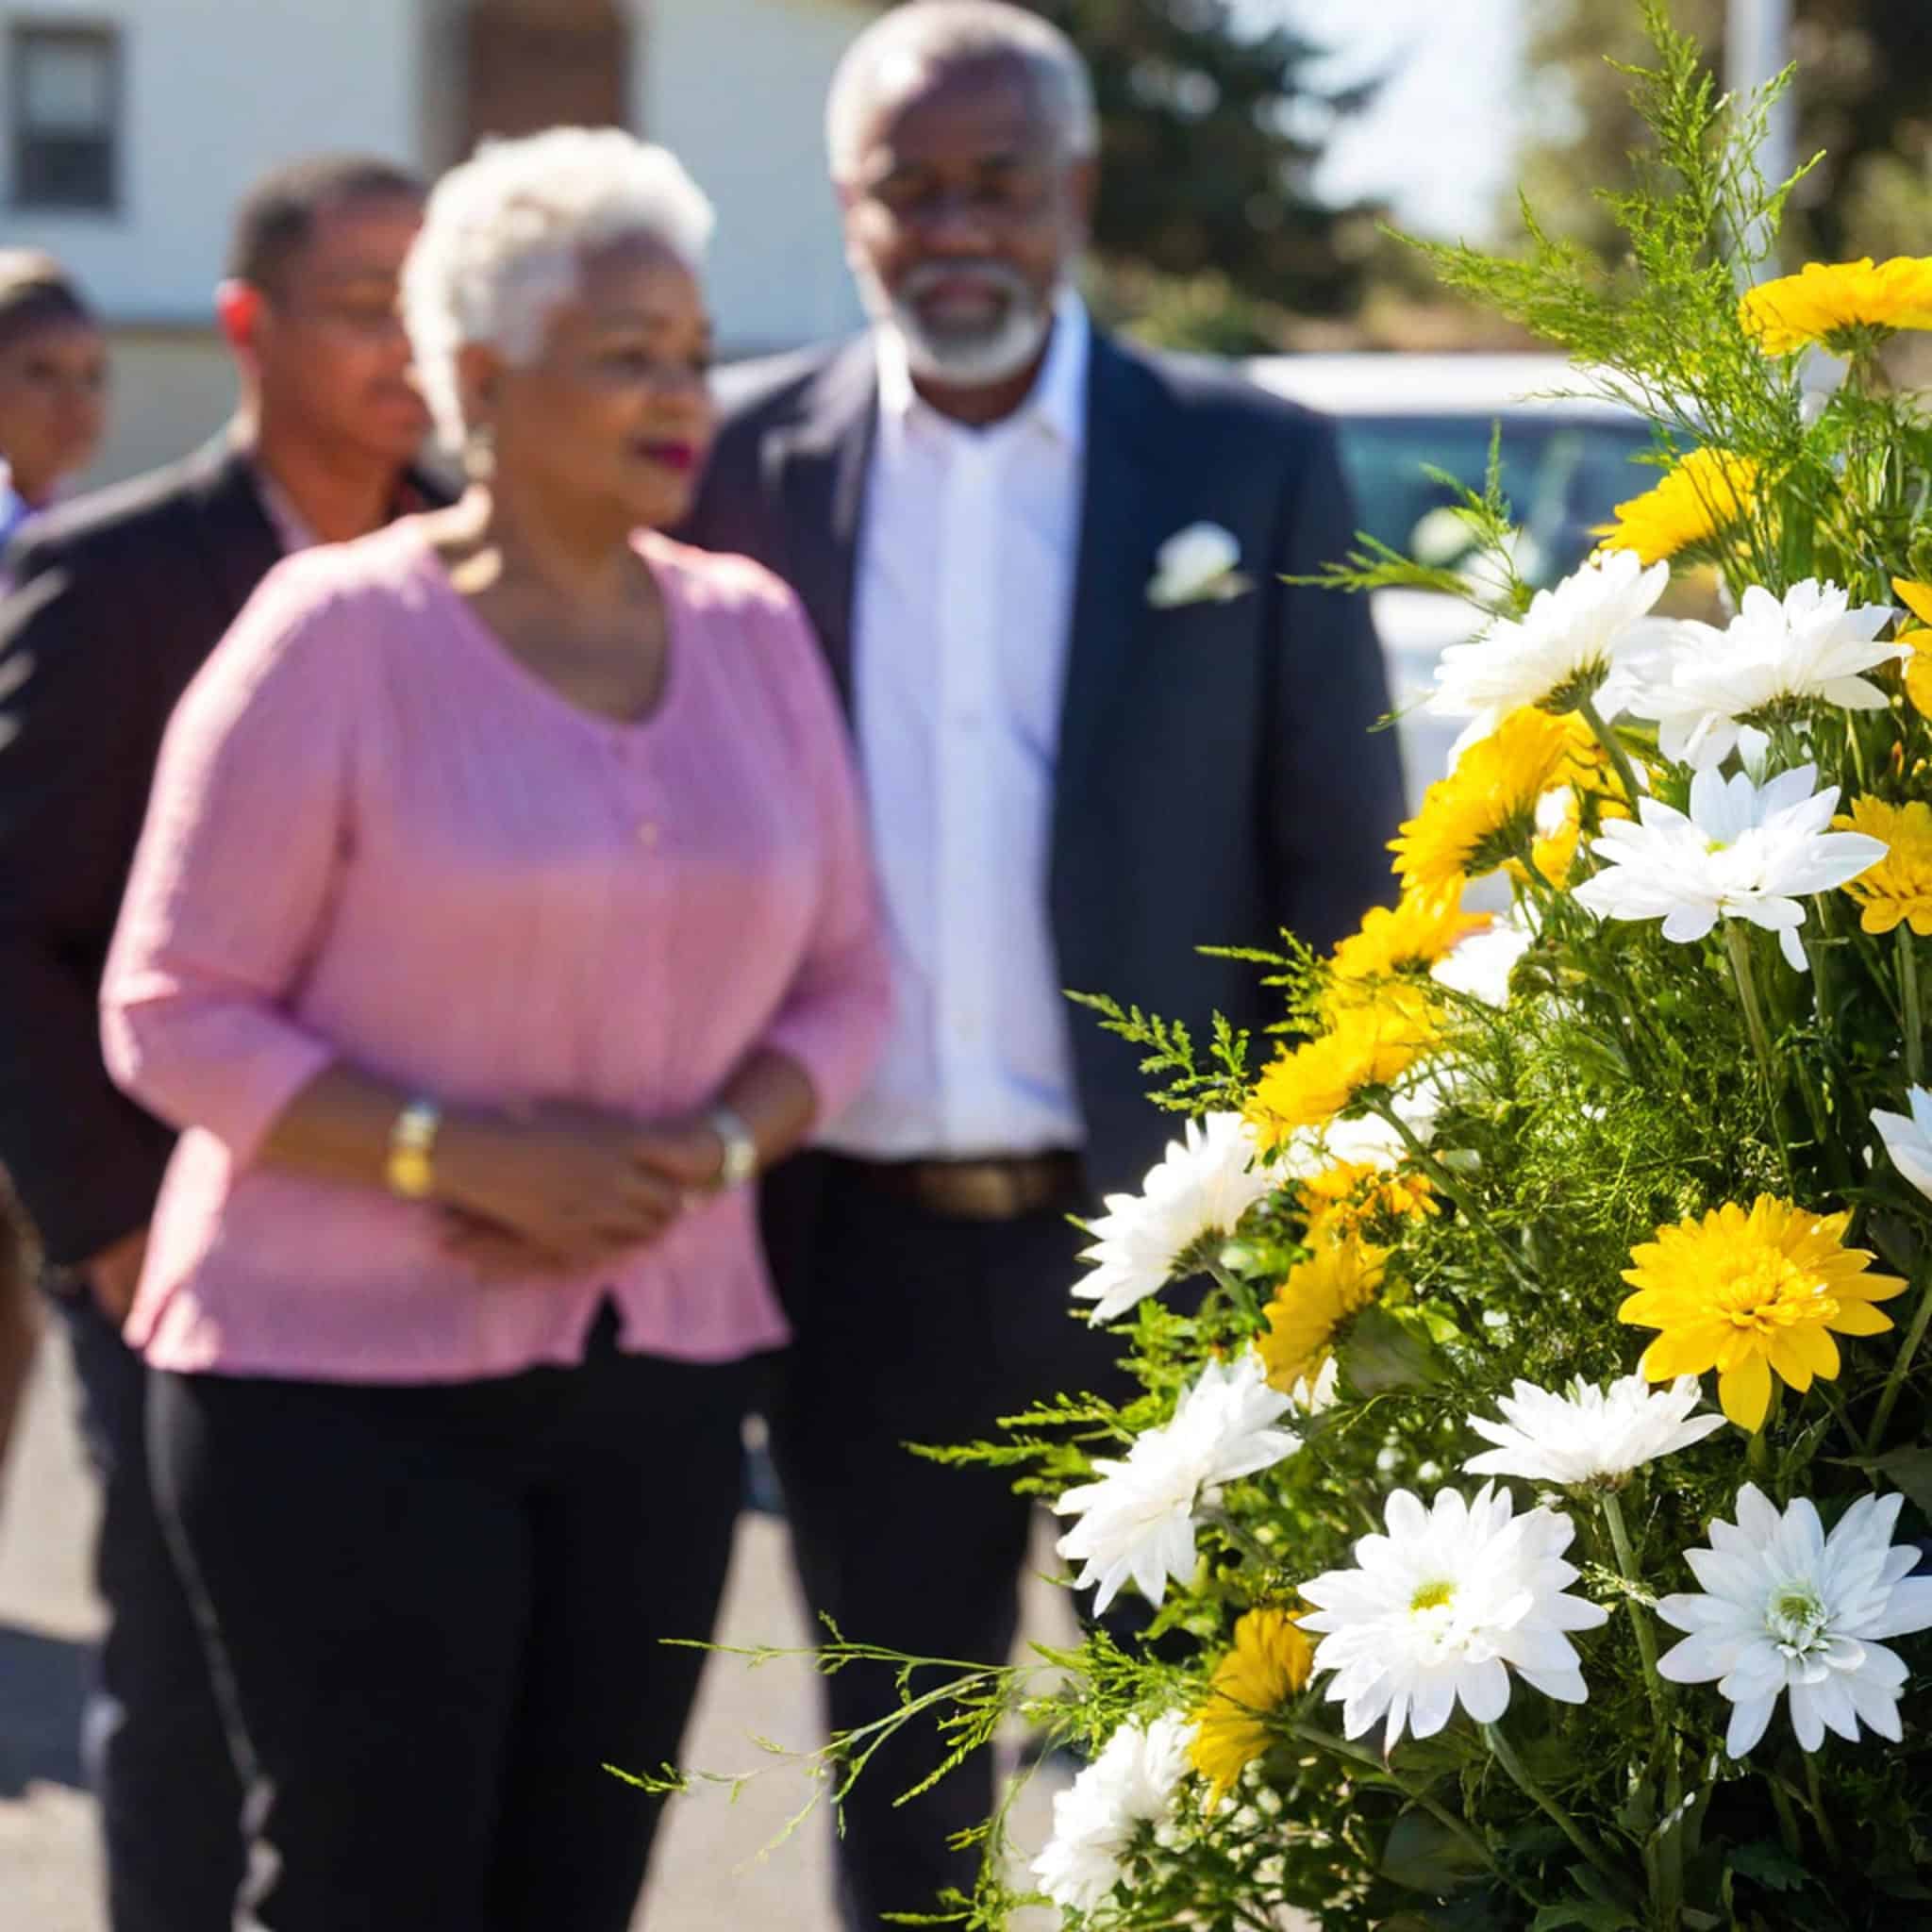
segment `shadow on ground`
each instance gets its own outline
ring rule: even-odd
[[[0,1624],[0,1799],[21,1798],[32,1782],[52,1782],[77,1790],[85,1788],[78,1742],[90,1663],[90,1646]]]

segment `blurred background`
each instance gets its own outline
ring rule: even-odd
[[[45,246],[73,267],[113,325],[117,382],[114,427],[93,480],[122,475],[177,454],[224,417],[229,378],[208,319],[227,217],[241,187],[280,158],[320,147],[369,149],[436,171],[490,131],[520,132],[560,120],[624,123],[676,148],[721,208],[713,286],[728,354],[751,354],[824,337],[858,323],[822,166],[821,105],[835,59],[875,0],[38,0],[0,10],[0,240]],[[1551,228],[1600,252],[1616,245],[1601,192],[1624,184],[1635,132],[1611,59],[1641,52],[1636,0],[1034,0],[1080,42],[1097,71],[1108,167],[1091,289],[1100,312],[1155,342],[1225,355],[1524,348],[1493,321],[1441,299],[1420,260],[1384,229],[1507,242],[1520,179]],[[1823,258],[1922,252],[1932,230],[1932,7],[1906,0],[1674,0],[1676,20],[1721,47],[1769,21],[1801,68],[1795,151],[1830,150],[1801,193],[1791,245]]]

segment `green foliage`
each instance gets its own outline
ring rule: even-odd
[[[1924,76],[1932,68],[1932,10],[1897,0],[1794,0],[1792,47],[1801,74],[1794,106],[1799,150],[1827,152],[1793,209],[1788,242],[1799,255],[1820,259],[1924,253],[1932,225],[1932,125],[1925,116]],[[1541,0],[1524,13],[1529,32],[1527,61],[1537,99],[1556,109],[1541,116],[1524,157],[1523,173],[1542,217],[1555,230],[1608,258],[1622,253],[1622,238],[1604,206],[1604,192],[1630,186],[1632,154],[1647,145],[1647,131],[1612,62],[1641,58],[1648,45],[1641,21],[1627,0]],[[1676,0],[1674,20],[1710,49],[1715,65],[1727,16],[1726,0]]]

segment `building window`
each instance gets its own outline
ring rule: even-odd
[[[17,206],[53,210],[103,211],[116,207],[121,81],[121,37],[113,27],[16,24],[12,29],[9,56],[13,137],[13,192]]]

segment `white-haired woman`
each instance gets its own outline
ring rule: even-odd
[[[245,1923],[290,1932],[623,1932],[642,1878],[655,1807],[601,1767],[654,1771],[676,1755],[700,1657],[658,1641],[708,1634],[731,1543],[748,1359],[784,1340],[743,1182],[856,1088],[881,1033],[889,999],[851,768],[835,702],[795,599],[758,566],[691,552],[652,532],[684,514],[710,429],[698,258],[710,210],[673,158],[618,132],[561,131],[488,148],[437,189],[406,278],[405,311],[439,424],[468,451],[475,485],[459,506],[278,569],[217,652],[172,724],[103,997],[109,1064],[129,1092],[182,1127],[129,1332],[153,1365],[156,1483],[231,1693],[256,1842]]]

